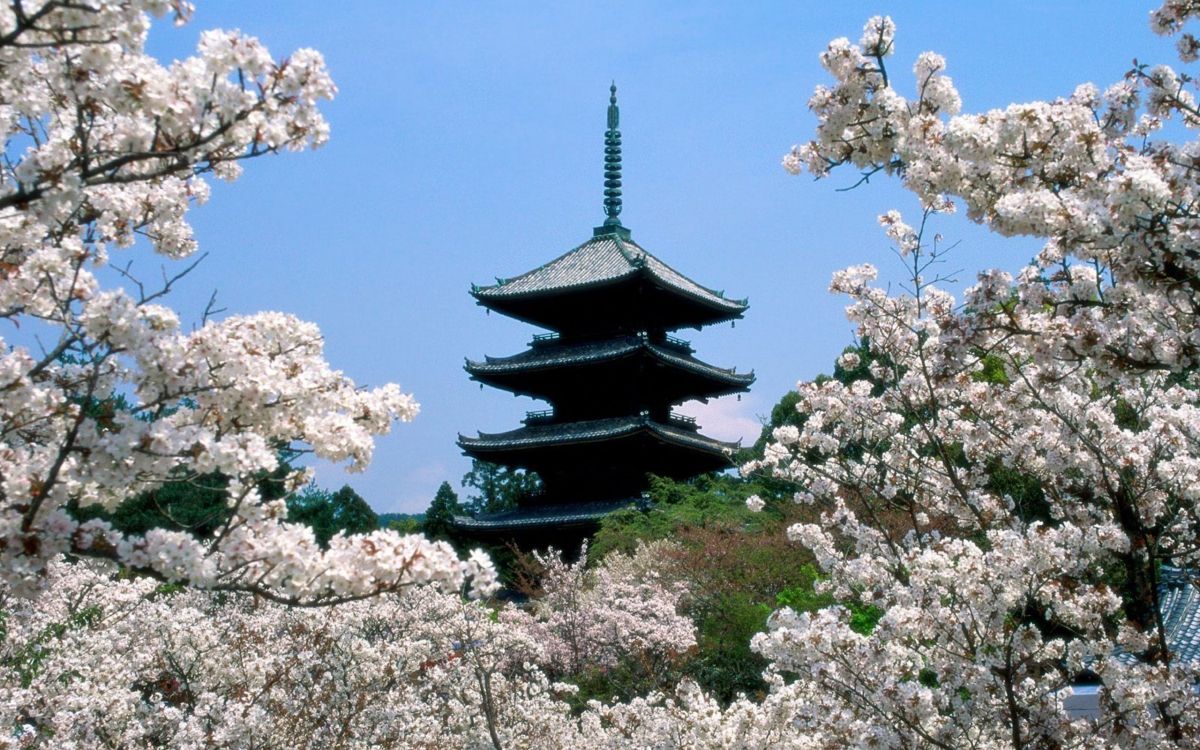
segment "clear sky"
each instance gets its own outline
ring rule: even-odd
[[[456,433],[508,430],[539,403],[471,383],[462,368],[464,357],[517,354],[537,330],[478,308],[467,290],[534,268],[584,241],[601,221],[602,142],[609,81],[617,80],[622,115],[625,223],[641,245],[698,282],[751,302],[738,326],[681,332],[708,362],[757,372],[758,380],[750,395],[689,409],[716,438],[754,440],[761,416],[796,382],[826,370],[853,336],[840,300],[825,291],[833,270],[869,260],[897,279],[901,271],[874,219],[890,207],[915,215],[916,203],[887,180],[848,192],[850,172],[822,182],[787,175],[778,164],[791,144],[809,139],[815,123],[805,104],[814,86],[828,81],[816,57],[832,37],[858,38],[863,22],[873,14],[889,13],[899,26],[892,79],[911,92],[911,62],[924,49],[944,54],[968,112],[1069,93],[1088,80],[1102,87],[1120,78],[1135,57],[1148,62],[1174,62],[1170,42],[1151,35],[1146,18],[1152,5],[1139,2],[607,2],[495,3],[295,0],[284,3],[200,0],[192,23],[178,30],[163,22],[153,29],[149,50],[164,59],[188,55],[205,27],[239,28],[264,40],[277,58],[303,46],[322,50],[341,93],[326,109],[333,140],[317,152],[257,160],[234,185],[216,184],[211,202],[191,214],[202,249],[211,253],[173,301],[185,321],[197,321],[213,288],[230,313],[279,309],[319,323],[331,362],[362,384],[399,383],[422,403],[422,416],[379,441],[373,465],[360,476],[319,466],[318,483],[333,489],[348,481],[379,511],[421,512],[443,479],[456,484],[470,465],[455,446]],[[947,238],[963,242],[951,260],[966,282],[984,265],[1018,266],[1037,250],[1033,242],[992,237],[956,217],[938,227]]]

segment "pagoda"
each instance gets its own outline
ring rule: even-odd
[[[755,376],[714,366],[695,358],[689,343],[668,334],[687,327],[697,328],[741,318],[748,304],[699,285],[671,268],[632,240],[630,230],[621,224],[621,140],[615,84],[611,88],[605,144],[604,221],[588,241],[540,267],[489,286],[472,286],[471,293],[481,306],[551,331],[535,335],[527,351],[511,356],[467,361],[465,368],[474,381],[550,403],[550,409],[528,413],[521,429],[457,439],[466,456],[539,474],[543,491],[520,500],[517,509],[456,520],[459,531],[472,538],[512,541],[525,548],[549,545],[569,551],[597,527],[599,519],[611,511],[641,503],[650,473],[679,480],[730,467],[739,444],[719,441],[701,434],[695,420],[671,412],[672,405],[747,391]]]

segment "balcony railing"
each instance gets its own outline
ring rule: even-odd
[[[668,335],[664,336],[664,343],[671,347],[682,350],[688,353],[692,353],[694,350],[688,341]]]
[[[685,429],[694,431],[698,429],[696,419],[673,411],[668,412],[667,423]],[[638,414],[645,419],[654,419],[650,411],[644,409]]]
[[[692,354],[694,351],[689,342],[669,335],[664,335],[656,337],[651,337],[647,332],[643,331],[637,334],[637,337],[640,341],[654,344],[678,350],[686,354]]]
[[[526,412],[524,422],[526,425],[545,424],[553,421],[555,414],[553,409],[530,412]]]
[[[551,333],[534,334],[531,346],[537,347],[553,345],[559,342],[560,337],[558,333],[551,332]]]
[[[674,412],[670,412],[668,420],[670,424],[686,429],[696,431],[698,427],[696,419],[691,417]]]

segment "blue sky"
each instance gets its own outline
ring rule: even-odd
[[[901,272],[874,218],[891,207],[915,214],[916,203],[887,180],[848,192],[850,172],[819,182],[787,175],[778,164],[791,144],[809,139],[815,123],[805,104],[814,86],[827,80],[816,57],[835,36],[858,38],[864,20],[877,13],[891,14],[899,28],[892,77],[908,90],[912,59],[928,48],[945,55],[968,112],[1067,94],[1085,80],[1104,86],[1120,78],[1134,57],[1150,62],[1174,62],[1170,42],[1152,36],[1146,23],[1151,4],[1106,2],[725,3],[707,2],[474,3],[199,0],[193,22],[179,30],[161,22],[151,32],[150,51],[165,60],[190,54],[202,28],[237,28],[261,38],[278,58],[301,46],[322,50],[341,93],[327,108],[332,141],[321,151],[257,160],[234,185],[216,184],[212,200],[191,214],[201,247],[210,254],[173,301],[185,321],[197,321],[213,288],[230,314],[277,308],[318,323],[325,334],[329,361],[363,385],[397,381],[422,403],[422,416],[379,441],[374,464],[362,475],[318,466],[318,483],[333,488],[349,482],[380,511],[422,511],[443,479],[455,484],[470,465],[454,444],[457,433],[511,430],[538,403],[471,383],[462,369],[463,358],[517,353],[537,330],[476,307],[468,287],[527,271],[581,243],[601,220],[602,142],[609,80],[619,84],[624,149],[625,224],[640,244],[698,282],[751,302],[747,317],[736,325],[682,333],[710,363],[754,370],[759,378],[750,395],[694,411],[711,435],[754,440],[759,419],[788,388],[825,370],[852,337],[841,300],[825,291],[833,270],[869,260],[897,279]],[[938,226],[945,237],[962,241],[951,262],[966,283],[983,266],[1017,267],[1037,250],[1033,241],[997,238],[955,217]]]

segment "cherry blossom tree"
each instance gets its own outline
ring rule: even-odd
[[[167,747],[186,749],[287,747],[306,748],[404,747],[429,749],[453,747],[538,748],[562,746],[558,737],[577,738],[568,705],[558,697],[571,687],[553,685],[538,667],[545,652],[530,632],[500,624],[485,605],[425,586],[328,607],[306,608],[282,605],[245,593],[216,593],[189,587],[161,585],[147,577],[119,576],[111,562],[50,562],[45,590],[37,600],[2,595],[5,631],[0,656],[0,745],[27,748]]]
[[[179,747],[338,746],[843,748],[1194,747],[1200,744],[1197,668],[1172,654],[1159,588],[1163,565],[1200,566],[1200,326],[1200,140],[1168,139],[1165,122],[1186,133],[1200,128],[1194,78],[1169,66],[1137,66],[1105,92],[1083,84],[1067,98],[966,115],[941,56],[918,55],[911,95],[896,90],[893,22],[873,17],[858,44],[835,39],[821,58],[834,81],[813,94],[817,136],[785,157],[785,167],[823,177],[839,170],[898,178],[921,202],[919,222],[889,211],[879,221],[912,273],[906,292],[879,289],[872,266],[850,267],[833,278],[869,359],[870,380],[800,385],[798,425],[781,426],[756,464],[799,486],[796,499],[822,510],[822,520],[789,530],[818,559],[833,599],[883,612],[867,631],[852,626],[847,607],[777,612],[754,647],[771,662],[765,699],[722,706],[689,683],[623,703],[590,703],[576,716],[552,674],[620,658],[622,648],[689,644],[676,593],[632,557],[594,571],[551,561],[550,594],[529,613],[494,611],[456,595],[465,583],[486,592],[495,577],[482,555],[461,562],[447,545],[389,532],[333,537],[326,550],[255,489],[285,445],[360,468],[370,459],[372,439],[417,408],[395,385],[364,391],[323,360],[318,329],[279,312],[206,320],[189,333],[162,300],[186,270],[157,288],[101,286],[111,256],[140,243],[175,261],[196,254],[185,214],[208,195],[207,178],[234,179],[248,158],[321,145],[328,132],[317,105],[335,93],[318,53],[304,49],[278,62],[251,36],[206,31],[195,57],[164,66],[143,53],[151,16],[187,17],[186,5],[166,0],[18,0],[0,7],[0,118],[7,142],[0,170],[0,314],[18,329],[51,330],[45,348],[7,339],[0,351],[0,727],[0,742],[31,747],[164,746]],[[229,520],[206,541],[161,529],[128,537],[97,521],[77,523],[72,507],[110,508],[163,483],[214,472],[228,478]],[[933,229],[941,214],[956,210],[1002,235],[1040,237],[1044,249],[1018,274],[987,270],[957,299],[931,274],[943,248]],[[1155,31],[1178,35],[1182,62],[1196,62],[1200,44],[1182,29],[1200,5],[1170,0],[1150,16]],[[1097,716],[1072,716],[1063,701],[1081,679],[1102,686]],[[589,576],[620,597],[604,602]]]
[[[565,676],[614,667],[624,659],[637,658],[655,665],[684,653],[695,645],[695,625],[679,611],[683,600],[689,593],[673,562],[674,545],[661,541],[640,545],[632,555],[613,551],[592,568],[587,565],[586,546],[575,563],[566,563],[557,551],[533,555],[540,568],[539,593],[527,610],[509,610],[504,618],[516,627],[535,634],[545,650],[544,664],[556,675]]]
[[[674,612],[681,591],[661,579],[665,548],[661,542],[629,555],[614,553],[592,573],[549,557],[545,597],[532,614],[504,605],[491,606],[425,586],[326,607],[292,607],[246,592],[214,592],[125,574],[108,560],[49,561],[41,594],[34,600],[0,586],[3,638],[0,642],[0,725],[18,748],[164,747],[189,749],[275,747],[529,748],[646,746],[664,727],[693,721],[692,712],[714,711],[716,704],[690,685],[671,698],[655,693],[627,704],[591,704],[573,716],[575,685],[555,681],[641,653],[686,649],[693,640],[691,623]],[[707,724],[736,726],[752,720],[769,727],[752,703],[741,701],[734,717],[716,713]]]
[[[181,24],[191,9],[181,0],[15,0],[0,6],[0,120],[6,147],[0,170],[0,315],[16,329],[48,331],[45,346],[6,340],[0,348],[0,578],[19,591],[38,587],[46,561],[63,552],[109,558],[153,576],[217,589],[252,590],[280,600],[317,603],[354,599],[428,580],[456,589],[472,577],[480,590],[491,586],[491,568],[482,554],[461,562],[448,545],[388,532],[334,538],[324,552],[305,527],[287,523],[284,503],[260,498],[255,480],[277,469],[281,445],[361,469],[371,458],[373,437],[416,415],[417,403],[395,385],[363,390],[324,361],[319,329],[282,312],[206,319],[189,333],[162,299],[191,266],[152,289],[128,275],[124,287],[105,288],[101,271],[136,243],[172,260],[191,258],[198,250],[187,221],[187,210],[208,198],[210,177],[234,181],[246,160],[272,153],[318,147],[326,141],[329,129],[317,106],[336,92],[319,53],[305,48],[277,61],[257,39],[238,32],[204,31],[195,56],[164,66],[143,51],[151,17],[171,14]],[[207,541],[163,529],[126,537],[99,521],[77,524],[69,507],[113,509],[134,494],[189,477],[214,473],[228,478],[229,520]],[[289,486],[300,488],[307,477],[298,471]]]
[[[816,137],[784,158],[785,168],[824,177],[839,169],[896,177],[921,201],[921,219],[911,225],[891,210],[879,222],[912,273],[908,289],[893,294],[874,285],[875,268],[858,265],[836,274],[830,289],[850,297],[847,313],[873,357],[871,382],[800,384],[801,427],[780,427],[758,468],[768,468],[799,485],[796,500],[823,508],[822,523],[796,525],[789,534],[814,552],[834,596],[884,611],[869,635],[851,629],[846,610],[834,607],[815,613],[778,612],[755,644],[779,672],[790,673],[794,726],[827,747],[1196,747],[1200,740],[1196,668],[1173,655],[1161,610],[1159,579],[1165,563],[1193,570],[1200,562],[1200,404],[1200,212],[1200,139],[1174,143],[1162,130],[1171,119],[1188,132],[1200,127],[1193,77],[1166,65],[1139,65],[1103,92],[1087,83],[1066,98],[965,115],[943,58],[929,51],[916,57],[912,95],[901,94],[888,61],[894,51],[894,25],[887,17],[869,19],[859,43],[835,39],[821,58],[834,83],[818,88],[809,103],[819,120]],[[1001,235],[1041,237],[1044,249],[1018,274],[987,270],[956,300],[932,273],[942,248],[932,228],[940,214],[956,210]],[[1063,709],[1073,683],[1100,683],[1099,716],[1081,719]],[[1150,16],[1157,33],[1179,33],[1200,6],[1170,0]],[[1197,41],[1184,33],[1177,47],[1185,64],[1197,60]]]

